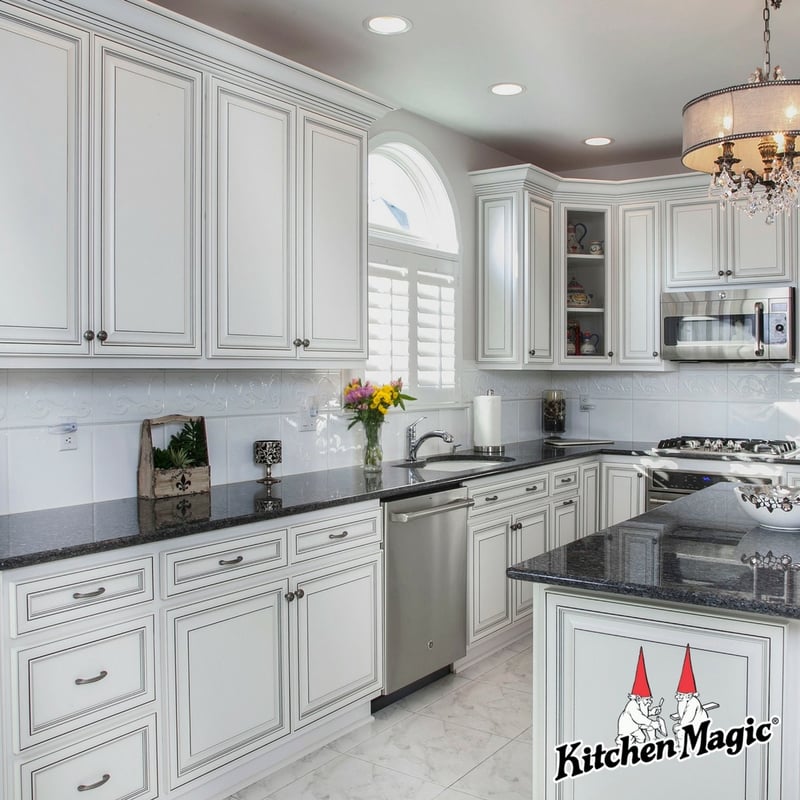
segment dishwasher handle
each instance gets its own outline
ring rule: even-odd
[[[470,507],[474,505],[474,499],[469,499],[418,511],[404,512],[392,512],[389,516],[391,522],[400,523],[407,523],[421,518]]]

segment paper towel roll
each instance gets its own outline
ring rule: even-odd
[[[496,448],[501,446],[501,409],[502,397],[496,394],[476,396],[473,401],[473,443],[475,448]]]

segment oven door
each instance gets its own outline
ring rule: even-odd
[[[724,472],[700,471],[678,469],[648,468],[646,475],[646,495],[645,502],[647,511],[653,510],[689,494],[720,482],[744,483],[758,485],[770,485],[776,482],[773,477],[766,475],[759,476],[739,475]]]

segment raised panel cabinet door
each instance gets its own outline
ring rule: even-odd
[[[83,353],[89,350],[83,332],[88,319],[88,213],[88,34],[34,15],[1,13],[0,18],[0,103],[4,120],[0,131],[0,351],[8,353]]]
[[[618,524],[639,515],[644,512],[644,479],[642,470],[635,465],[617,464],[602,464],[601,469],[601,526],[605,528]]]
[[[287,581],[280,581],[171,609],[165,612],[168,656],[168,692],[170,710],[171,762],[169,768],[170,787],[177,787],[289,733],[288,624]]]
[[[774,223],[769,225],[765,223],[763,213],[751,218],[738,209],[733,208],[728,211],[728,219],[730,234],[729,254],[729,267],[733,274],[728,278],[732,282],[766,282],[791,280],[790,269],[787,258],[787,226],[784,214],[779,214]]]
[[[552,204],[540,199],[528,197],[528,257],[527,280],[528,293],[527,324],[528,334],[524,359],[526,363],[537,364],[541,363],[552,364],[554,359],[553,338],[553,305],[552,282],[553,264],[552,241],[553,211]]]
[[[498,197],[478,197],[479,237],[478,315],[478,362],[515,363],[518,359],[516,345],[518,325],[517,320],[517,289],[518,281],[515,213],[516,195]]]
[[[538,508],[515,516],[512,526],[511,551],[511,563],[515,564],[546,552],[550,535],[550,505],[546,504]],[[513,597],[513,616],[515,620],[530,613],[532,604],[532,583],[527,581],[515,581],[511,581]]]
[[[671,289],[717,283],[724,278],[724,256],[721,238],[721,214],[718,202],[707,200],[678,200],[666,202],[667,222],[667,269],[665,277],[665,287]]]
[[[567,499],[555,501],[552,505],[552,541],[551,548],[556,548],[574,541],[579,537],[580,513],[580,498],[576,496]]]
[[[296,648],[297,679],[294,686],[293,728],[297,729],[356,700],[378,696],[383,678],[383,643],[382,554],[373,555],[298,576],[290,583],[294,593],[293,610],[297,623],[293,644]]]
[[[95,352],[109,354],[200,355],[200,222],[201,150],[200,146],[201,74],[183,65],[98,38],[96,42],[95,129],[96,164],[95,209],[97,224]]]
[[[506,570],[511,560],[510,541],[512,518],[508,515],[470,527],[469,538],[468,581],[469,585],[468,628],[469,641],[473,642],[510,624],[512,617],[511,581],[506,577]]]
[[[658,302],[659,292],[657,251],[658,245],[658,226],[657,205],[653,203],[640,206],[621,207],[619,213],[621,254],[617,281],[619,310],[616,316],[620,351],[618,355],[620,365],[651,365],[658,361],[660,320]]]
[[[212,78],[210,120],[209,223],[211,355],[260,357],[296,356],[292,342],[296,335],[294,178],[295,174],[295,108],[272,97]]]
[[[600,490],[600,469],[599,464],[589,464],[580,466],[580,481],[581,515],[579,537],[589,535],[600,529],[599,520]]]
[[[366,133],[318,115],[304,114],[302,123],[301,208],[301,241],[302,327],[295,336],[303,342],[298,355],[312,358],[329,357],[367,357],[366,174]]]

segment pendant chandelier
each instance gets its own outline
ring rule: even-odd
[[[690,169],[711,173],[710,195],[725,205],[731,204],[751,217],[760,213],[766,214],[766,222],[771,224],[782,211],[788,213],[797,208],[800,201],[800,155],[795,152],[796,137],[800,134],[800,80],[786,80],[779,66],[772,70],[770,60],[770,6],[778,10],[783,0],[765,0],[763,13],[765,53],[764,65],[754,71],[748,82],[704,94],[687,103],[683,110],[683,140],[682,163]]]

